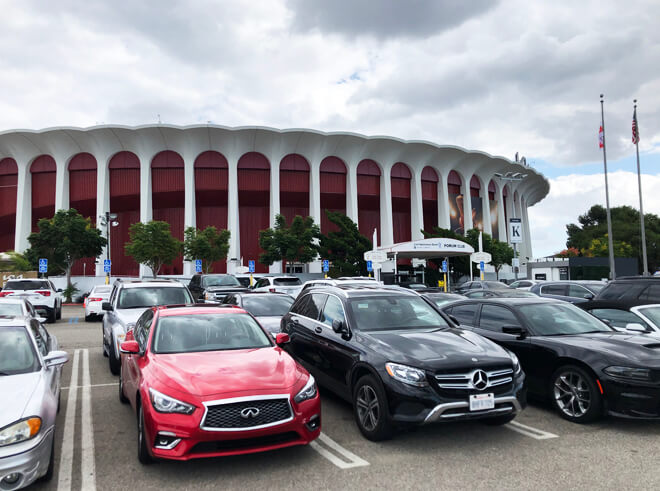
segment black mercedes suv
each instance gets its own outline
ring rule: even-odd
[[[455,327],[447,317],[435,310],[415,292],[380,287],[344,285],[309,289],[301,294],[281,321],[282,332],[289,334],[290,341],[284,348],[313,374],[319,384],[351,402],[358,427],[365,437],[375,441],[389,438],[395,426],[399,426],[465,419],[482,419],[489,424],[506,424],[526,405],[526,395],[523,388],[524,376],[515,354],[480,336]]]

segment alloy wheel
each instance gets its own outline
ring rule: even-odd
[[[359,388],[356,402],[359,421],[365,430],[369,431],[373,431],[376,427],[379,421],[380,415],[380,407],[377,395],[373,388],[369,385],[364,385]]]
[[[555,380],[553,392],[556,403],[560,410],[567,415],[574,418],[579,418],[585,415],[589,410],[591,406],[591,392],[588,384],[581,374],[573,371],[564,371],[557,376]]]

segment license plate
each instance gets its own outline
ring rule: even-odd
[[[469,400],[470,407],[470,411],[476,411],[494,409],[495,405],[494,400],[494,393],[488,393],[482,394],[470,395]]]

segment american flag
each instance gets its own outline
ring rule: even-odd
[[[636,107],[634,110],[632,122],[632,143],[637,144],[640,140],[638,128],[636,113]]]

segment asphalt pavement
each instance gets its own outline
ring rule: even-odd
[[[422,427],[396,434],[392,440],[376,443],[364,439],[355,425],[351,406],[321,389],[323,409],[322,437],[307,447],[296,447],[257,454],[179,462],[161,461],[145,467],[137,461],[136,419],[130,406],[118,401],[118,379],[109,372],[107,359],[101,352],[101,322],[85,322],[82,307],[65,307],[61,321],[46,326],[71,356],[62,373],[62,404],[57,423],[55,476],[51,482],[33,486],[38,490],[193,489],[407,489],[656,489],[660,488],[660,468],[656,454],[660,437],[660,422],[605,419],[592,425],[576,425],[563,420],[548,407],[532,404],[508,426],[490,427],[477,422],[448,423]]]

